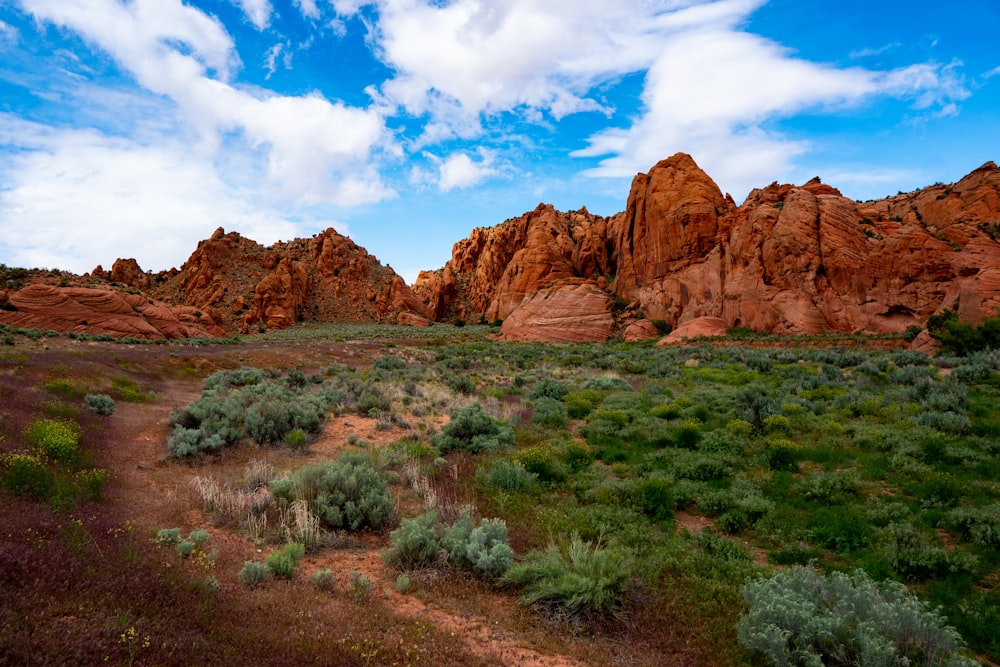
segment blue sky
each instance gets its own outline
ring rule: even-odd
[[[801,183],[817,175],[855,199],[868,199],[956,179],[1000,154],[1000,52],[993,47],[1000,22],[1000,0],[965,0],[961,3],[830,0],[150,0],[0,0],[0,261],[13,266],[59,268],[80,272],[129,256],[151,271],[177,266],[219,225],[267,244],[336,227],[412,282],[420,270],[442,267],[454,243],[476,226],[491,226],[543,203],[609,215],[624,208],[631,177],[677,151],[686,151],[736,200],[773,181]]]

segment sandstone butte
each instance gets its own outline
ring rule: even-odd
[[[181,268],[155,274],[142,271],[135,259],[117,259],[109,273],[99,266],[81,278],[40,273],[23,285],[0,285],[0,325],[151,338],[205,336],[283,328],[302,320],[399,323],[422,327],[433,321],[502,321],[502,337],[511,340],[600,341],[619,336],[627,340],[659,338],[666,325],[680,332],[676,339],[742,326],[771,333],[896,332],[924,324],[929,316],[953,307],[963,320],[976,322],[1000,309],[1000,169],[991,161],[951,185],[940,184],[876,201],[854,202],[817,178],[799,186],[775,183],[752,191],[739,206],[687,154],[678,153],[634,178],[624,211],[609,217],[594,216],[584,209],[564,213],[546,205],[490,228],[479,228],[454,245],[451,259],[439,270],[421,272],[414,289],[365,250],[331,228],[313,237],[265,246],[221,228],[200,244]]]
[[[739,325],[770,333],[901,332],[911,326],[922,326],[930,315],[955,307],[963,320],[976,322],[1000,309],[1000,169],[991,161],[951,185],[942,184],[876,201],[854,202],[816,178],[800,186],[776,183],[753,191],[739,207],[687,154],[676,154],[634,178],[625,211],[610,217],[592,216],[586,209],[562,213],[546,205],[491,228],[479,228],[453,246],[452,257],[442,269],[421,273],[413,290],[422,298],[431,320],[503,320],[503,337],[518,340],[604,340],[618,332],[631,338],[656,337],[648,323],[660,320],[674,329],[699,319],[714,331]],[[596,305],[598,292],[606,294],[611,308]]]

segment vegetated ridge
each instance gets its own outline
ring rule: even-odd
[[[801,186],[774,184],[752,191],[740,207],[687,154],[678,153],[634,178],[625,212],[608,217],[594,216],[585,209],[562,213],[547,205],[491,228],[480,228],[453,247],[452,258],[442,269],[421,273],[414,289],[424,299],[432,319],[504,320],[503,336],[511,339],[604,340],[617,330],[627,338],[659,336],[651,320],[674,327],[710,316],[722,327],[743,326],[770,333],[901,332],[911,326],[922,326],[930,315],[955,307],[963,320],[978,321],[1000,308],[1000,169],[991,161],[951,185],[937,185],[876,201],[854,202],[816,178]]]
[[[502,337],[513,340],[600,341],[619,336],[629,340],[659,337],[668,326],[694,335],[741,326],[768,333],[815,334],[829,331],[890,333],[924,325],[929,316],[954,308],[963,321],[976,322],[1000,309],[1000,169],[991,161],[951,185],[940,184],[876,201],[854,202],[816,178],[800,186],[776,183],[753,191],[739,207],[687,154],[678,153],[634,178],[625,211],[609,217],[595,216],[585,209],[563,213],[546,204],[491,228],[478,228],[454,246],[451,260],[441,269],[421,273],[413,290],[390,268],[335,230],[267,247],[219,227],[180,268],[154,274],[142,271],[134,259],[117,259],[109,273],[99,266],[82,278],[59,272],[30,272],[0,284],[0,325],[149,338],[207,336],[285,328],[300,320],[426,324],[430,321],[503,322]]]

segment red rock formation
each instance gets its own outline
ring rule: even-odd
[[[702,337],[714,337],[726,335],[727,323],[719,317],[699,317],[684,323],[656,343],[660,346],[681,343],[687,340]]]
[[[512,311],[501,327],[501,334],[504,339],[519,341],[529,340],[553,342],[598,342],[608,340],[614,329],[611,298],[592,282],[576,279],[568,279],[537,292],[526,299]]]
[[[128,259],[117,259],[114,263],[111,271],[107,279],[113,282],[118,282],[137,289],[143,289],[147,288],[149,284],[149,277],[144,273],[135,259],[130,258]]]
[[[641,319],[630,323],[625,326],[622,336],[626,342],[634,342],[659,338],[662,335],[655,325],[650,321],[645,319]]]
[[[739,207],[686,155],[677,154],[634,179],[625,212],[603,219],[585,212],[560,213],[547,205],[490,229],[476,229],[469,238],[454,245],[452,258],[442,270],[422,273],[415,287],[433,318],[501,319],[557,281],[579,277],[608,292],[628,307],[624,315],[666,320],[672,327],[701,317],[717,317],[728,326],[745,326],[769,332],[800,333],[835,331],[900,332],[944,308],[957,307],[962,318],[973,322],[1000,310],[1000,172],[991,162],[957,182],[861,205],[815,178],[802,186],[774,184],[752,192]],[[518,328],[529,330],[521,313]]]
[[[34,328],[69,333],[107,334],[117,337],[130,337],[150,339],[166,338],[221,337],[226,335],[209,313],[204,313],[188,306],[174,307],[149,299],[142,295],[124,292],[109,288],[59,287],[37,282],[7,295],[7,302],[14,310],[0,310],[0,323],[13,327]]]
[[[300,320],[360,322],[395,322],[399,312],[409,312],[422,317],[426,311],[424,304],[392,269],[383,266],[363,249],[331,228],[309,239],[297,239],[265,248],[235,232],[227,233],[219,227],[210,238],[202,242],[175,276],[165,276],[151,291],[160,298],[219,310],[227,324],[249,332],[257,326],[284,328]]]

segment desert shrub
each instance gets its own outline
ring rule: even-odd
[[[536,476],[527,471],[521,463],[504,458],[499,458],[477,467],[476,478],[487,488],[498,491],[515,491],[527,488],[536,480]]]
[[[573,442],[565,445],[563,449],[563,461],[569,468],[571,472],[579,472],[589,467],[593,460],[593,455],[586,446]]]
[[[319,590],[325,592],[333,592],[336,588],[336,578],[333,572],[328,569],[322,569],[313,573],[310,579],[313,585]]]
[[[453,450],[463,450],[475,453],[497,450],[514,446],[514,434],[512,428],[501,425],[484,412],[479,404],[471,404],[452,413],[450,422],[442,428],[442,432],[432,437],[431,443],[443,453]]]
[[[694,449],[698,444],[702,437],[700,421],[692,419],[687,419],[675,428],[672,435],[673,443],[675,446],[686,449]]]
[[[963,357],[979,351],[1000,348],[1000,316],[995,316],[985,319],[977,328],[967,322],[961,322],[956,311],[952,310],[947,310],[941,313],[930,317],[927,322],[927,329],[932,338],[936,340],[940,346],[939,355],[948,354]]]
[[[394,506],[385,476],[374,468],[370,460],[363,455],[348,453],[331,462],[306,466],[286,478],[273,480],[271,484],[272,493],[278,498],[287,501],[304,500],[311,504],[314,513],[333,529],[347,529],[355,531],[368,527],[376,529],[382,526],[392,513]]]
[[[737,395],[737,406],[740,418],[751,424],[756,432],[762,432],[765,427],[765,419],[770,416],[778,414],[780,410],[780,404],[777,400],[766,395],[764,388],[759,386],[752,386],[745,389]]]
[[[405,519],[401,521],[400,527],[389,534],[393,545],[382,554],[383,561],[390,565],[403,569],[412,569],[431,563],[437,557],[438,543],[436,531],[437,527],[437,512],[428,512],[412,519]]]
[[[842,504],[855,497],[859,494],[861,487],[861,481],[857,473],[846,471],[836,471],[832,472],[818,471],[805,478],[800,487],[802,493],[804,497],[815,502],[826,504]]]
[[[798,461],[800,454],[796,445],[787,439],[779,438],[769,440],[765,452],[766,457],[769,468],[773,471],[787,471],[794,472],[798,470]]]
[[[528,394],[528,398],[535,400],[543,398],[548,398],[557,401],[562,401],[568,393],[568,388],[561,383],[550,378],[543,378],[537,383],[532,391]]]
[[[527,472],[533,475],[539,480],[545,482],[561,482],[567,477],[567,471],[560,461],[558,461],[552,448],[546,445],[539,445],[524,449],[516,455],[515,460],[522,465]]]
[[[384,356],[375,359],[373,363],[373,369],[392,372],[406,369],[406,364],[403,360],[393,356]]]
[[[815,512],[810,521],[809,536],[812,542],[818,546],[829,549],[842,554],[848,554],[868,547],[874,535],[873,527],[867,523],[863,514],[849,507],[822,507]]]
[[[189,540],[180,540],[175,546],[177,552],[183,559],[188,557],[195,551],[195,544]]]
[[[288,543],[279,551],[272,552],[265,560],[264,564],[268,572],[273,576],[277,578],[291,579],[299,562],[304,555],[304,545],[297,543]]]
[[[514,561],[514,553],[508,542],[506,523],[501,519],[482,519],[479,526],[475,526],[470,518],[462,517],[447,530],[441,541],[441,545],[448,553],[449,561],[459,566],[472,570],[481,575],[492,578],[499,578],[510,568]]]
[[[95,501],[100,499],[104,488],[112,476],[108,470],[92,468],[78,471],[74,476],[74,480],[81,496],[87,499]]]
[[[238,369],[218,371],[208,376],[203,383],[203,391],[209,391],[221,388],[242,387],[256,384],[265,381],[267,376],[263,370],[251,367],[242,367]]]
[[[949,525],[962,534],[964,538],[987,548],[1000,548],[1000,502],[980,507],[961,507],[953,509],[948,513],[946,521]]]
[[[638,484],[637,508],[650,518],[656,521],[670,520],[674,517],[675,502],[673,492],[673,484],[667,479],[653,477],[642,480]]]
[[[201,428],[187,428],[179,424],[174,427],[167,441],[168,451],[173,457],[180,458],[194,456],[201,453],[211,453],[220,450],[225,444],[224,440],[216,434],[208,436]]]
[[[54,462],[69,465],[75,463],[79,455],[78,445],[80,438],[79,426],[73,422],[66,420],[42,419],[36,419],[24,430],[24,438],[33,445],[40,454]]]
[[[103,394],[87,394],[84,398],[84,404],[86,408],[102,416],[109,416],[114,412],[115,408],[114,400],[110,396]]]
[[[567,410],[568,416],[573,419],[582,419],[588,416],[600,402],[601,398],[600,392],[592,390],[586,390],[568,393],[563,399],[563,402]]]
[[[534,409],[531,421],[536,423],[555,428],[563,428],[567,425],[568,419],[568,415],[566,406],[558,400],[544,396],[535,400]]]
[[[538,605],[551,612],[572,617],[582,614],[609,614],[620,617],[625,604],[631,568],[629,558],[623,550],[598,546],[574,536],[568,545],[562,546],[551,544],[546,550],[530,552],[522,562],[509,569],[503,577],[504,582],[524,586],[520,601],[523,605]]]
[[[585,390],[594,390],[603,392],[610,391],[632,391],[632,387],[626,380],[616,377],[593,377],[584,382],[582,388]]]
[[[382,412],[390,410],[391,406],[391,402],[381,391],[374,387],[367,387],[358,397],[355,408],[358,414],[364,416],[368,416],[376,412]]]
[[[238,582],[248,589],[252,589],[265,581],[268,573],[268,568],[262,563],[251,561],[245,561],[238,573]]]
[[[954,629],[946,625],[943,616],[909,593],[903,585],[889,581],[879,584],[873,581],[860,569],[852,575],[836,572],[823,576],[811,567],[794,567],[769,578],[759,578],[744,584],[743,593],[750,610],[739,621],[739,642],[771,665],[946,665],[954,667],[977,664],[959,654],[963,641]]]
[[[287,432],[284,437],[284,440],[287,445],[293,449],[298,450],[304,449],[308,441],[308,437],[306,432],[299,428],[294,428]]]
[[[359,571],[353,570],[348,573],[348,577],[352,596],[359,602],[367,599],[371,594],[373,585],[370,579],[363,573]]]
[[[49,495],[55,483],[55,477],[42,460],[33,454],[27,453],[13,453],[0,457],[0,469],[4,488],[18,495],[41,499]]]
[[[181,540],[179,528],[164,528],[157,531],[155,535],[155,541],[160,546],[176,545]]]
[[[411,583],[410,577],[404,573],[402,573],[397,576],[396,585],[396,590],[401,594],[405,595],[410,591]]]

